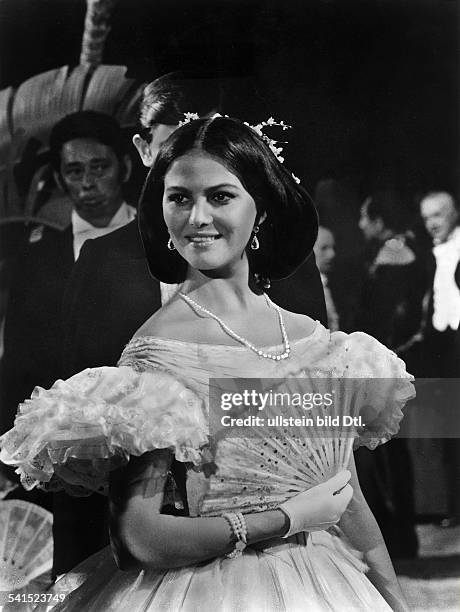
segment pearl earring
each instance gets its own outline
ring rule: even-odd
[[[167,246],[168,250],[173,251],[175,251],[176,250],[173,242],[171,238],[170,237],[167,243]]]

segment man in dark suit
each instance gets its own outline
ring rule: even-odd
[[[371,335],[398,354],[419,327],[422,315],[423,271],[406,231],[408,226],[404,203],[398,193],[390,190],[375,193],[362,204],[359,226],[369,246],[369,255],[355,322],[356,328]],[[360,448],[355,454],[358,473],[363,492],[379,524],[390,554],[394,558],[410,558],[416,556],[418,546],[415,525],[414,483],[411,459],[406,439],[396,438],[370,452],[367,448]],[[413,370],[408,363],[408,371]]]
[[[64,302],[65,320],[65,342],[64,353],[65,375],[69,376],[85,368],[116,364],[125,345],[142,323],[168,299],[173,286],[160,283],[149,275],[137,223],[134,221],[108,236],[86,242],[72,276]],[[140,128],[133,141],[145,166],[152,166],[161,144],[177,126],[184,112],[196,111],[200,116],[212,115],[217,107],[217,92],[199,80],[187,80],[178,75],[167,75],[150,83],[145,89],[140,109]],[[78,562],[108,543],[108,532],[105,527],[106,499],[97,495],[86,498],[75,506],[74,500],[63,494],[55,495],[55,550],[54,571],[59,573],[69,570]],[[269,293],[273,300],[282,306],[311,316],[324,322],[326,318],[323,293],[317,268],[312,257],[290,279],[273,283]],[[181,474],[182,464],[174,463],[179,489],[185,478]],[[167,512],[176,512],[171,507]]]
[[[31,231],[26,246],[17,257],[12,274],[5,322],[4,345],[4,357],[5,395],[2,410],[2,432],[12,426],[18,403],[29,397],[35,386],[49,387],[62,373],[62,302],[65,288],[83,242],[89,238],[103,235],[134,219],[135,210],[124,202],[122,188],[130,173],[130,161],[126,153],[120,127],[113,118],[98,112],[84,111],[67,116],[53,128],[50,138],[50,154],[56,180],[67,193],[73,204],[71,223],[63,232],[50,227],[38,226]]]
[[[92,111],[84,111],[69,115],[55,125],[50,135],[50,157],[56,180],[72,201],[73,207],[70,225],[63,231],[40,225],[31,231],[25,248],[21,250],[13,267],[5,321],[1,423],[2,433],[12,427],[18,404],[28,398],[35,386],[49,388],[56,379],[63,377],[62,360],[62,307],[65,288],[82,245],[87,238],[103,235],[120,227],[135,217],[135,209],[124,202],[122,186],[129,176],[131,166],[120,127],[113,117]],[[9,495],[13,498],[22,498],[49,508],[52,501],[51,496],[36,490],[27,492],[19,486]],[[1,469],[11,478],[16,478],[4,465]]]

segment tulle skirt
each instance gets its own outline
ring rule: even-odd
[[[56,583],[54,590],[66,594],[65,600],[52,610],[87,612],[258,612],[330,612],[381,611],[392,612],[390,608],[365,575],[365,566],[340,538],[327,532],[316,532],[310,535],[300,534],[287,540],[275,539],[255,547],[248,547],[242,556],[236,559],[219,558],[192,566],[168,570],[121,571],[117,567],[109,547],[92,556]]]

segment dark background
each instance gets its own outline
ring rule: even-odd
[[[129,76],[150,79],[170,70],[191,69],[227,77],[227,112],[255,122],[271,115],[293,125],[285,152],[288,166],[312,189],[319,179],[332,176],[348,183],[360,197],[373,189],[390,184],[412,194],[423,188],[436,186],[458,192],[458,6],[456,0],[368,0],[364,2],[341,0],[119,0],[113,12],[111,32],[106,42],[104,63],[128,65]],[[78,65],[86,4],[85,0],[0,0],[0,88],[18,84],[37,73],[66,64]]]

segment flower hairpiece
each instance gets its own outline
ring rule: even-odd
[[[261,139],[267,144],[274,155],[282,165],[284,162],[284,158],[281,154],[284,148],[278,145],[282,144],[286,144],[286,141],[276,141],[263,132],[264,127],[281,127],[283,131],[291,128],[292,126],[285,124],[283,121],[277,122],[272,116],[265,121],[261,122],[256,125],[252,125],[245,121],[244,124],[256,132]],[[178,123],[178,128],[190,122],[200,118],[197,113],[186,112],[188,113],[184,113],[184,119]],[[219,117],[230,117],[227,115],[221,115],[220,113],[216,113],[210,118],[212,119]],[[300,184],[300,179],[291,172],[292,177],[296,183]]]

